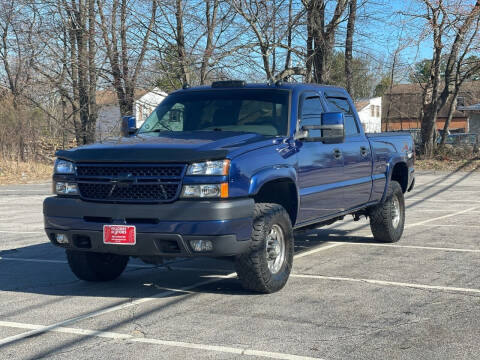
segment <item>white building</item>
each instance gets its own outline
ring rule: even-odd
[[[382,101],[382,97],[376,97],[370,99],[360,100],[355,103],[355,106],[359,115],[360,121],[361,122],[365,132],[372,133],[381,132],[381,121]]]
[[[137,128],[141,126],[147,118],[154,110],[163,100],[168,94],[157,88],[154,88],[153,90],[147,93],[138,99],[135,103],[136,120],[136,124]]]
[[[115,91],[111,90],[99,90],[96,94],[96,100],[98,108],[98,119],[96,125],[96,140],[101,141],[111,137],[115,137],[120,136],[121,124],[121,116],[117,98]]]

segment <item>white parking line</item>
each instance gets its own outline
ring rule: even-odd
[[[0,189],[0,193],[3,192],[19,192],[19,195],[24,192],[44,192],[49,194],[51,193],[50,190],[42,189]]]
[[[467,203],[480,203],[480,200],[469,200],[467,199],[463,200],[444,199],[444,200],[436,198],[437,199],[428,199],[415,197],[411,197],[407,196],[406,199],[409,201],[419,201],[423,202],[442,203],[448,204],[453,203],[462,203],[460,204]]]
[[[341,242],[341,244],[355,245],[362,246],[368,246],[385,247],[400,248],[415,249],[434,250],[454,252],[480,253],[480,249],[463,249],[455,248],[433,247],[422,246],[404,245],[391,244],[373,243],[368,243],[348,242]]]
[[[342,245],[344,244],[339,242],[335,243],[327,242],[314,249],[299,253],[293,257],[296,259],[301,258],[315,253],[329,249],[335,247]]]
[[[358,278],[338,277],[317,275],[303,274],[291,274],[290,276],[294,278],[305,278],[325,280],[342,281],[353,282],[368,283],[380,285],[393,286],[422,289],[433,290],[449,291],[454,292],[460,292],[480,294],[480,289],[476,289],[455,287],[451,287],[430,285],[419,284],[398,282],[377,280],[369,279]]]
[[[46,235],[44,231],[10,231],[0,230],[0,233],[11,234],[41,234]]]
[[[235,272],[225,275],[215,275],[215,277],[198,283],[180,288],[173,291],[163,291],[150,297],[127,302],[100,310],[95,311],[59,322],[51,325],[13,336],[0,340],[0,346],[25,338],[43,333],[48,331],[52,331],[62,326],[67,325],[89,318],[102,315],[127,308],[168,296],[179,291],[187,291],[204,285],[221,281],[225,279],[232,278],[236,276]],[[315,249],[295,255],[294,258],[302,257],[334,247],[342,245],[343,244],[331,244],[325,243]],[[53,262],[57,263],[57,260],[28,259],[29,261],[34,260],[38,261]],[[11,260],[16,258],[0,258],[4,260]],[[329,244],[326,247],[325,244]],[[27,259],[23,259],[24,262]]]
[[[97,316],[107,314],[116,311],[121,310],[172,295],[177,293],[173,291],[162,291],[150,297],[138,299],[133,301],[128,301],[121,304],[94,311],[47,326],[43,326],[40,328],[5,338],[0,340],[0,346],[25,338],[51,331],[63,326],[72,324],[76,322]],[[227,279],[236,276],[236,273],[232,273],[227,275],[219,275],[213,278],[187,286],[183,287],[177,290],[188,290]]]
[[[451,212],[451,209],[438,209],[424,208],[420,209],[417,207],[410,210],[409,211],[410,213],[415,212]],[[480,210],[474,210],[470,212],[473,213],[480,213]]]
[[[417,226],[437,227],[454,227],[471,228],[480,228],[480,225],[472,225],[454,224],[421,224]]]
[[[127,267],[135,268],[156,269],[163,270],[161,269],[168,270],[166,269],[185,271],[202,271],[206,272],[210,271],[221,272],[231,272],[227,269],[218,269],[208,268],[175,266],[174,263],[166,263],[157,266],[153,265],[141,264],[128,264]],[[0,256],[0,260],[10,261],[27,262],[43,263],[62,264],[68,264],[68,261],[62,260],[36,259],[28,258],[8,257],[4,257]]]
[[[21,258],[12,258],[0,257],[0,260],[11,261],[29,262],[44,263],[66,264],[69,262],[62,260],[55,260],[41,259]]]
[[[147,338],[134,337],[133,335],[110,332],[64,327],[58,327],[50,331],[62,333],[114,339],[125,340],[131,342],[135,342],[182,348],[208,351],[226,353],[239,355],[254,356],[268,358],[290,360],[322,360],[319,358],[309,357],[283,353],[263,351],[246,348],[242,348],[227,346],[193,343]],[[4,327],[26,329],[41,331],[48,327],[46,326],[14,322],[0,321],[0,326]]]
[[[411,224],[405,226],[405,228],[408,228],[416,226],[421,225],[435,221],[452,217],[469,212],[477,209],[480,208],[480,206],[475,206],[477,207],[473,207],[456,212],[449,214],[429,219],[415,223]]]

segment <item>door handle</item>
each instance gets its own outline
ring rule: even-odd
[[[366,147],[365,146],[361,146],[360,148],[360,152],[363,157],[367,157],[368,155],[368,151]]]
[[[340,159],[342,157],[342,153],[339,149],[335,149],[333,152],[333,155],[335,159]]]

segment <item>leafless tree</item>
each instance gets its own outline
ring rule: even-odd
[[[306,78],[307,82],[313,81],[317,83],[328,84],[330,79],[329,67],[335,43],[335,38],[337,30],[343,19],[343,15],[348,4],[348,0],[336,0],[336,5],[332,16],[329,21],[327,20],[326,0],[302,0],[307,11],[307,28],[308,36],[307,41]]]
[[[435,147],[435,139],[436,123],[438,112],[445,104],[450,96],[455,75],[455,69],[459,59],[458,55],[461,47],[465,44],[465,36],[470,30],[480,13],[480,0],[478,0],[470,6],[464,6],[461,1],[456,1],[449,3],[443,0],[439,0],[434,2],[430,0],[422,0],[427,12],[423,15],[430,27],[432,35],[433,45],[433,55],[429,79],[424,89],[421,127],[422,143],[422,148],[423,152],[427,157],[432,155]],[[444,75],[444,86],[441,91],[441,61],[444,54],[447,56],[447,63]],[[448,43],[449,36],[453,37],[452,42]]]
[[[305,13],[304,8],[294,14],[292,8],[292,2],[283,0],[232,0],[231,3],[236,12],[238,13],[245,24],[244,32],[249,32],[254,36],[251,44],[254,49],[257,49],[262,61],[262,67],[268,80],[273,81],[285,78],[294,75],[301,75],[305,74],[305,69],[301,66],[291,66],[292,48],[292,36],[293,30],[299,23]],[[280,50],[284,51],[285,62],[283,68],[279,67],[280,62],[278,60]]]
[[[97,0],[97,4],[100,21],[100,26],[107,57],[109,61],[109,74],[118,98],[121,116],[133,115],[134,96],[138,77],[141,70],[143,70],[143,63],[148,47],[149,41],[155,21],[157,9],[157,0],[151,1],[150,13],[145,17],[139,13],[138,9],[132,8],[137,4],[128,2],[127,0],[108,0],[110,1]]]
[[[449,103],[447,119],[445,122],[442,134],[440,145],[444,147],[447,138],[449,126],[450,126],[457,103],[457,99],[462,86],[462,85],[474,75],[480,72],[480,59],[476,56],[471,59],[468,56],[473,47],[479,50],[480,40],[478,36],[480,28],[480,16],[478,16],[468,39],[461,50],[455,65],[455,68],[448,69],[448,63],[447,66],[447,71],[449,71],[449,77],[445,76],[444,91],[442,92],[442,96],[448,96],[446,103]],[[448,88],[449,94],[445,95],[445,88]],[[449,58],[450,61],[454,61]]]

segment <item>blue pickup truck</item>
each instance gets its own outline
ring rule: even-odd
[[[166,257],[221,257],[233,260],[239,278],[246,289],[266,293],[278,291],[286,284],[293,264],[294,242],[293,230],[328,225],[351,213],[355,218],[369,217],[374,239],[381,242],[397,242],[403,233],[405,218],[404,194],[414,187],[414,145],[410,134],[394,133],[365,135],[352,100],[343,88],[310,84],[247,84],[242,81],[218,81],[209,86],[184,88],[169,95],[138,129],[129,129],[130,137],[57,152],[53,180],[54,195],[44,201],[45,230],[52,244],[65,248],[70,268],[78,278],[89,281],[106,281],[115,279],[123,272],[130,257],[136,257],[148,263],[160,263]]]

